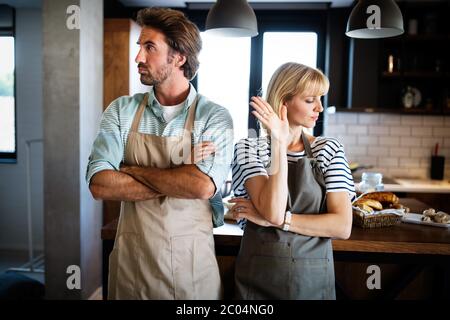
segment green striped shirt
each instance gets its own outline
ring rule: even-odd
[[[216,154],[196,164],[199,170],[210,177],[216,186],[216,193],[210,200],[213,210],[213,221],[215,226],[221,225],[223,221],[223,207],[220,189],[228,175],[233,155],[233,126],[232,119],[227,109],[212,102],[202,95],[198,95],[198,101],[196,110],[192,142],[196,144],[205,141],[212,141],[216,149]],[[103,113],[98,134],[94,142],[88,164],[86,175],[86,180],[88,184],[95,173],[104,170],[119,170],[120,164],[124,159],[128,134],[137,109],[144,96],[143,92],[132,96],[123,96],[113,101]],[[170,121],[166,122],[163,116],[163,108],[155,97],[153,87],[150,87],[148,104],[144,112],[138,128],[140,133],[162,136],[182,136],[184,126],[189,108],[197,95],[195,88],[191,84],[189,94],[180,113]]]

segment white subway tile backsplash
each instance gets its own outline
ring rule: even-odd
[[[398,137],[392,136],[389,136],[385,137],[380,137],[379,140],[379,145],[382,146],[399,146],[400,144],[400,138]]]
[[[444,124],[444,117],[440,116],[427,116],[423,117],[423,124],[426,126],[443,126]]]
[[[394,127],[390,127],[390,135],[393,136],[411,136],[411,127],[409,126],[392,126]]]
[[[379,136],[385,135],[389,135],[389,127],[387,126],[369,126],[369,134],[372,135],[381,135]]]
[[[427,176],[427,170],[425,169],[417,168],[413,169],[409,168],[408,169],[404,168],[399,169],[396,168],[394,169],[389,170],[389,174],[393,177],[400,178],[416,178],[425,179]]]
[[[429,168],[431,164],[431,158],[429,157],[425,157],[427,158],[422,158],[418,159],[420,160],[420,167],[423,168]]]
[[[422,125],[423,121],[422,116],[410,115],[402,115],[401,118],[401,124],[404,125]]]
[[[430,157],[432,149],[431,148],[419,147],[412,147],[414,148],[410,148],[410,157],[419,158]]]
[[[325,134],[329,136],[334,136],[340,134],[346,134],[347,127],[343,124],[336,124],[338,125],[333,125],[326,127],[325,128]]]
[[[360,165],[369,166],[373,166],[377,165],[377,157],[363,156],[353,156],[352,159],[353,162],[356,162],[360,164]]]
[[[376,136],[362,136],[358,135],[357,137],[357,141],[358,145],[365,145],[374,146],[378,145],[378,139],[380,139]]]
[[[433,136],[450,136],[450,127],[434,127],[433,130]]]
[[[405,147],[414,147],[421,146],[421,140],[420,138],[410,137],[401,137],[400,140],[400,146]]]
[[[445,123],[445,126],[450,127],[450,116],[446,116],[445,118],[445,122],[444,120]]]
[[[364,165],[375,165],[370,171],[379,171],[396,177],[420,177],[429,178],[430,157],[437,142],[440,146],[440,154],[446,155],[446,175],[450,177],[450,116],[429,116],[407,115],[376,114],[339,113],[329,117],[328,125],[325,129],[326,135],[335,137],[344,145],[346,154],[349,161],[357,162]]]
[[[379,118],[379,124],[382,125],[398,125],[401,123],[401,119],[400,115],[386,114],[381,114]]]
[[[345,150],[346,154],[348,158],[352,158],[352,156],[366,156],[367,154],[367,147],[365,146],[352,146],[350,147],[346,147]]]
[[[423,137],[430,137],[432,136],[433,128],[431,127],[412,127],[411,134],[412,136]]]
[[[339,142],[345,146],[350,146],[358,144],[356,142],[357,138],[356,136],[348,135],[349,134],[345,135],[339,134],[332,137],[336,138]]]
[[[340,124],[357,124],[358,122],[358,114],[356,113],[349,113],[346,112],[342,113],[338,113],[337,116],[337,123]]]
[[[367,125],[368,124],[377,125],[379,122],[379,115],[377,114],[366,114],[362,113],[358,115],[358,123],[361,124]]]
[[[416,158],[400,158],[399,161],[399,165],[402,169],[404,167],[413,168],[419,168],[420,166],[420,159]]]
[[[443,156],[446,157],[446,161],[450,161],[450,148],[440,148],[438,153]]]
[[[378,166],[383,167],[398,167],[399,164],[398,159],[399,158],[393,157],[389,157],[382,156],[378,157]]]
[[[441,146],[443,146],[443,143],[444,139],[442,138],[437,137],[433,138],[422,138],[422,146],[428,148],[434,147],[436,144],[437,143]]]
[[[355,135],[367,134],[368,130],[367,131],[367,126],[359,125],[350,125],[352,126],[348,126],[348,133],[354,134]]]
[[[409,157],[410,153],[410,149],[409,148],[397,147],[390,147],[389,155],[391,156],[398,157]]]
[[[367,149],[367,155],[372,156],[376,156],[385,155],[389,154],[389,149],[388,147],[374,146],[369,146]]]
[[[443,146],[446,147],[450,147],[450,136],[449,138],[445,138],[444,141]]]

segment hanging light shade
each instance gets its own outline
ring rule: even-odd
[[[371,39],[393,37],[404,33],[403,22],[403,18],[400,10],[394,0],[359,0],[355,7],[353,9],[347,22],[346,35],[353,38]]]
[[[223,36],[234,37],[252,37],[258,35],[257,22],[255,13],[246,0],[218,0],[213,6],[208,13],[206,21],[206,30],[208,33],[212,33]]]

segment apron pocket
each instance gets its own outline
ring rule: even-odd
[[[117,238],[113,249],[109,257],[109,290],[108,298],[115,299],[136,299],[136,279],[138,271],[138,262],[139,258],[138,255],[140,244],[139,235],[132,233],[121,233]]]
[[[247,299],[251,300],[272,299],[289,299],[289,283],[291,266],[291,259],[284,257],[262,256],[255,255],[251,257],[247,277],[243,274],[240,275],[242,279],[248,289],[247,295]]]
[[[292,280],[291,282],[293,299],[310,300],[335,299],[334,270],[330,263],[332,263],[330,259],[324,258],[322,259],[293,259],[292,270]]]

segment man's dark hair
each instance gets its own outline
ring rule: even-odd
[[[181,12],[176,10],[165,8],[156,8],[152,7],[139,10],[137,17],[137,23],[142,27],[151,27],[160,30],[165,36],[167,40],[167,43],[171,49],[186,57],[186,62],[181,68],[183,69],[185,77],[190,80],[194,78],[199,68],[199,64],[198,55],[202,47],[202,43],[199,30],[196,25],[192,22]]]

